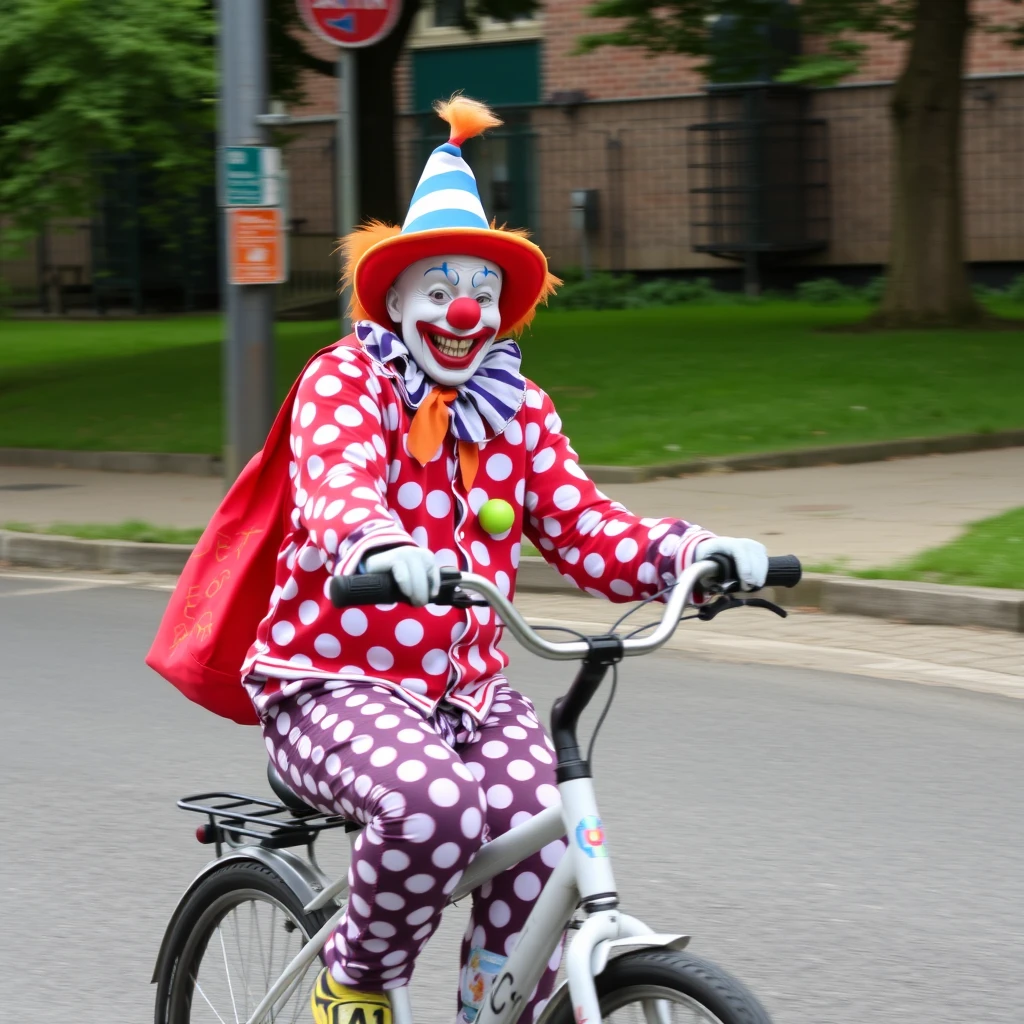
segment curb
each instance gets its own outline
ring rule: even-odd
[[[845,465],[935,454],[955,454],[1024,446],[1024,430],[1009,430],[984,434],[966,434],[865,443],[703,459],[652,466],[587,466],[583,467],[594,481],[600,483],[640,483],[662,478],[670,478],[712,472],[740,472]]]
[[[955,454],[1024,446],[1023,429],[980,434],[965,434],[928,438],[918,438],[721,457],[647,466],[615,466],[585,465],[584,469],[596,483],[636,483],[713,472],[743,472],[853,464],[938,454]],[[36,468],[98,470],[110,472],[189,475],[203,477],[220,477],[224,470],[220,457],[207,454],[80,451],[39,449],[0,448],[0,465]]]
[[[792,608],[814,608],[824,613],[863,616],[910,624],[985,628],[1024,634],[1024,591],[886,580],[870,580],[845,577],[807,574],[799,585],[791,590],[768,588],[764,593],[782,606]]]
[[[790,590],[767,588],[761,595],[785,607],[816,609],[824,613],[864,616],[911,624],[980,627],[1024,634],[1024,591],[880,580],[868,580],[808,573],[797,587]],[[192,550],[188,545],[160,544],[106,540],[86,540],[53,535],[27,534],[0,530],[0,563],[16,566],[122,573],[180,574]],[[539,557],[525,557],[518,568],[517,589],[526,592],[580,596],[580,591]]]
[[[116,573],[145,573],[179,575],[192,551],[189,545],[133,542],[110,540],[88,540],[55,535],[31,534],[0,530],[0,561],[10,565],[54,569],[70,569]]]
[[[0,448],[0,466],[54,469],[70,469],[128,473],[187,475],[201,477],[220,477],[223,473],[222,459],[206,454],[85,451],[7,448]]]

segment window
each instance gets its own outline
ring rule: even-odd
[[[465,14],[466,0],[435,0],[433,16],[433,26],[437,28],[457,28],[462,25]]]
[[[415,19],[408,43],[410,49],[444,47],[456,45],[471,45],[541,38],[543,33],[542,10],[516,17],[509,21],[504,21],[483,15],[479,16],[477,31],[468,34],[462,27],[467,13],[480,13],[469,6],[470,0],[425,0]]]

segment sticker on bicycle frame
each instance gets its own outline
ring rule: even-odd
[[[476,1018],[496,977],[506,963],[507,957],[492,953],[480,948],[475,948],[471,951],[462,986],[462,1008],[459,1018],[460,1024],[471,1024]]]
[[[575,830],[576,841],[581,850],[588,856],[592,858],[608,858],[605,834],[601,820],[593,816],[587,816],[580,821]]]

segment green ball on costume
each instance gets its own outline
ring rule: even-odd
[[[483,504],[478,514],[479,521],[482,527],[488,534],[495,535],[501,534],[511,529],[515,521],[515,512],[511,505],[503,499],[491,499]]]

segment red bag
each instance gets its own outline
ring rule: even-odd
[[[253,457],[225,496],[184,567],[145,662],[191,700],[205,708],[241,724],[258,725],[258,717],[241,682],[241,666],[267,611],[276,573],[277,557],[285,535],[290,485],[288,467],[291,456],[289,441],[291,411],[304,370],[290,391],[275,420],[262,451]],[[316,353],[307,364],[342,344],[356,343],[353,335]]]

